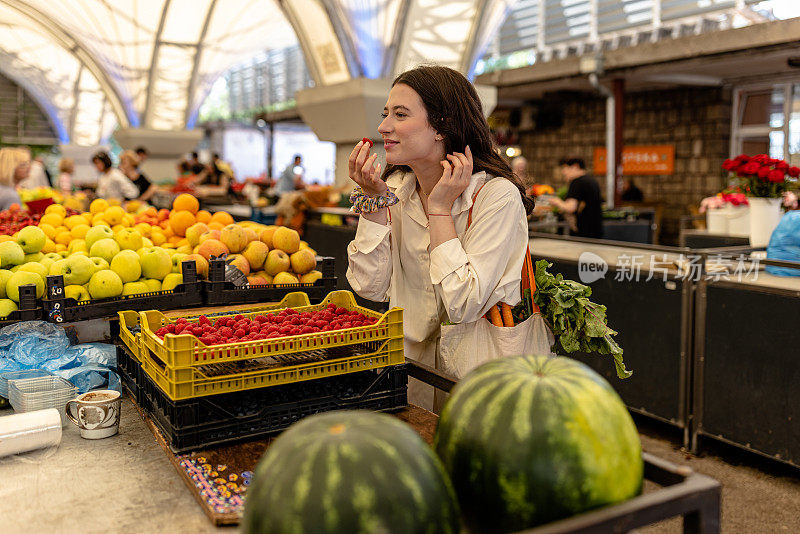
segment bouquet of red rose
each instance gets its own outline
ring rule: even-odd
[[[786,161],[772,158],[766,154],[760,154],[752,157],[742,154],[733,159],[728,159],[722,164],[722,168],[737,177],[746,196],[768,198],[780,198],[792,184],[796,183],[800,172],[800,168],[789,165]]]

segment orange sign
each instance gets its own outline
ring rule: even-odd
[[[674,173],[674,155],[675,149],[674,145],[658,145],[654,146],[624,146],[623,151],[623,175],[670,175]],[[594,174],[601,175],[606,174],[606,148],[596,148],[594,152]]]

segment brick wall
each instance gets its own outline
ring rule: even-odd
[[[689,204],[698,204],[702,198],[716,193],[725,185],[720,165],[728,155],[731,113],[731,90],[719,88],[687,88],[626,94],[624,143],[628,145],[675,144],[675,174],[671,176],[632,176],[636,184],[643,192],[646,200],[662,202],[665,208],[661,237],[662,244],[678,244],[679,218],[689,213]],[[522,132],[520,141],[523,154],[528,158],[530,171],[538,182],[558,184],[557,162],[561,157],[570,156],[582,157],[590,168],[595,148],[605,145],[605,100],[594,95],[557,96],[563,110],[563,124],[560,128],[539,132]],[[601,190],[605,191],[605,177],[600,177]]]

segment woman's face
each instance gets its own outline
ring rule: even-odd
[[[98,172],[102,172],[101,173],[105,172],[105,170],[104,165],[102,161],[98,159],[94,160],[93,159],[93,163]]]
[[[383,138],[386,152],[386,160],[388,164],[413,166],[422,163],[437,163],[444,158],[444,145],[441,140],[436,141],[437,133],[428,122],[427,112],[419,95],[408,85],[398,83],[391,90],[383,114],[384,118],[377,129]]]
[[[30,162],[25,162],[20,164],[16,167],[14,172],[13,179],[14,183],[16,184],[29,177],[30,171]]]

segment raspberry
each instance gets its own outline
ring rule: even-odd
[[[242,328],[238,328],[233,334],[235,337],[240,338],[245,336],[246,335],[246,331]]]
[[[202,325],[210,325],[211,323],[207,316],[203,315],[202,314],[198,320],[198,323]]]
[[[171,324],[166,327],[167,332],[170,333],[174,334],[176,330],[176,326],[175,324]]]
[[[255,317],[255,321],[262,324],[266,322],[267,322],[267,317],[262,315],[260,315]]]
[[[368,138],[364,137],[363,139],[362,137],[362,143],[367,144],[369,144],[370,149],[373,145],[373,141]]]
[[[336,315],[340,315],[347,314],[348,310],[344,308],[338,307],[337,307],[335,311]]]
[[[188,323],[188,320],[186,318],[180,317],[182,318],[178,318],[177,321],[178,324],[183,324]]]

